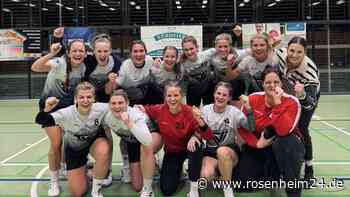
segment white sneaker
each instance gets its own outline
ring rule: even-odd
[[[199,192],[191,192],[191,191],[187,193],[187,197],[200,197]]]
[[[112,185],[113,178],[112,175],[112,171],[109,171],[108,175],[104,180],[103,178],[102,187],[108,187]]]
[[[49,184],[48,192],[48,196],[58,196],[60,193],[60,189],[58,181],[50,181]]]
[[[91,195],[93,197],[103,197],[103,195],[101,191],[101,189],[96,192],[93,192],[92,190]]]
[[[143,189],[140,193],[140,197],[154,197],[154,192],[152,191],[145,191]]]
[[[121,181],[124,183],[130,183],[131,181],[130,175],[130,171],[129,168],[122,168],[121,171]]]

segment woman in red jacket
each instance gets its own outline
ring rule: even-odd
[[[153,142],[152,143],[152,148],[146,150],[143,146],[141,150],[142,171],[144,180],[143,181],[144,185],[140,197],[153,196],[152,185],[152,181],[154,173],[154,159],[153,152],[156,152],[158,148],[163,143],[165,153],[160,174],[160,189],[164,196],[170,196],[175,193],[180,182],[180,178],[182,170],[183,163],[186,158],[189,158],[189,178],[191,182],[189,197],[199,197],[197,181],[200,174],[202,157],[201,144],[200,138],[211,139],[214,137],[211,131],[206,124],[199,125],[192,113],[192,109],[189,105],[182,104],[183,97],[183,93],[178,81],[170,81],[165,87],[165,103],[161,104],[141,107],[146,112],[149,117],[157,122],[159,129],[159,133],[155,132],[152,133]]]
[[[276,68],[268,67],[262,74],[264,92],[257,92],[250,95],[249,100],[256,122],[256,128],[255,132],[250,132],[240,129],[240,134],[246,143],[243,148],[239,163],[236,169],[236,179],[244,181],[251,180],[257,181],[262,180],[266,181],[277,180],[282,177],[284,181],[292,181],[296,183],[299,179],[300,171],[305,151],[300,133],[297,127],[301,109],[298,99],[293,96],[284,93],[281,87],[282,85],[280,75]],[[285,188],[288,197],[301,197],[301,185],[290,185]],[[258,188],[249,188],[253,190]]]

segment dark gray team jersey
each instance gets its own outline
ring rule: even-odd
[[[255,79],[260,80],[261,80],[261,75],[262,73],[265,69],[267,65],[274,66],[276,66],[278,63],[278,59],[277,57],[273,52],[266,60],[262,62],[258,62],[253,56],[246,56],[239,64],[239,68],[242,73],[247,73],[254,77]]]
[[[128,107],[127,112],[130,120],[134,123],[134,127],[130,129],[125,124],[123,121],[117,118],[113,115],[111,111],[108,111],[108,112],[105,117],[103,122],[103,126],[111,129],[111,131],[112,131],[125,140],[131,142],[136,142],[135,139],[141,143],[145,145],[148,145],[152,143],[152,138],[151,134],[147,125],[148,119],[148,118],[145,114],[141,112],[136,108]]]
[[[109,56],[109,60],[107,65],[103,66],[97,65],[94,70],[90,75],[89,77],[89,81],[98,89],[103,88],[106,83],[107,83],[108,79],[108,78],[107,74],[112,71],[112,70],[114,66],[114,60],[112,56]]]
[[[145,61],[145,65],[141,68],[136,68],[131,59],[124,60],[119,71],[119,75],[117,79],[117,84],[123,88],[127,88],[136,87],[145,83],[149,81],[149,76],[150,70],[153,64],[153,60],[151,56],[146,56]]]
[[[216,51],[216,49],[214,48],[209,49],[204,51],[198,52],[197,59],[195,62],[193,62],[189,60],[186,60],[180,64],[184,72],[184,76],[188,78],[188,77],[193,78],[197,78],[198,81],[198,75],[199,77],[203,75],[203,73],[208,73],[210,70],[209,62],[211,58],[215,55]]]
[[[159,68],[158,68],[154,66],[151,67],[151,72],[154,77],[154,79],[156,83],[159,87],[164,87],[167,82],[170,81],[179,80],[179,82],[182,78],[182,71],[181,71],[178,73],[176,73],[173,71],[170,72],[165,70],[164,67],[164,63],[162,63]]]
[[[207,147],[216,147],[224,145],[235,144],[235,138],[237,134],[237,129],[241,127],[248,128],[248,124],[247,119],[243,112],[237,108],[230,105],[227,106],[224,112],[218,113],[214,111],[214,104],[210,104],[203,107],[201,111],[202,111],[203,120],[207,123],[208,126],[212,131],[215,137],[215,143],[211,140],[207,142]]]
[[[82,116],[77,110],[76,105],[72,105],[68,107],[59,110],[51,114],[55,121],[55,123],[62,127],[64,131],[64,135],[63,138],[65,146],[68,146],[74,150],[79,151],[85,148],[87,148],[97,134],[99,130],[98,129],[102,122],[104,117],[108,111],[108,104],[102,103],[94,103],[92,106],[88,116],[86,117]]]
[[[66,78],[66,72],[67,64],[65,59],[63,55],[62,57],[56,58],[49,60],[49,63],[54,66],[52,68],[48,73],[47,77],[43,91],[42,96],[44,98],[51,96],[58,97],[56,98],[61,98],[67,96],[72,96],[74,92],[74,90],[78,83],[81,82],[85,72],[85,65],[83,64],[78,68],[80,69],[73,69],[69,75],[69,83],[66,91],[64,85]]]
[[[227,67],[227,60],[222,58],[220,55],[216,54],[211,60],[210,64],[219,76],[218,76],[221,81],[225,75],[225,71]],[[232,51],[234,52],[232,52],[236,58],[236,62],[238,62],[242,60],[244,58],[249,55],[249,53],[247,49],[234,49],[233,47]]]

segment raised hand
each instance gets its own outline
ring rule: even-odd
[[[300,99],[306,98],[305,97],[306,93],[305,92],[304,85],[298,82],[297,81],[295,87],[294,85],[295,96]]]
[[[248,111],[251,110],[251,106],[250,105],[248,96],[244,95],[241,95],[239,98],[241,102]]]
[[[45,107],[44,111],[46,112],[50,112],[59,102],[59,101],[60,100],[55,97],[48,97],[45,101]]]
[[[64,35],[64,27],[59,27],[55,29],[53,33],[54,37],[58,38],[62,38]]]
[[[273,93],[273,105],[277,105],[281,104],[281,99],[284,92],[282,88],[278,87],[276,87],[274,92]]]
[[[116,82],[116,80],[118,76],[118,74],[113,72],[112,72],[108,74],[108,80],[114,82]]]
[[[63,46],[59,43],[55,43],[51,45],[50,49],[50,53],[55,56],[56,55],[59,53],[62,47]]]

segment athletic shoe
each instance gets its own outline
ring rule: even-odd
[[[154,195],[153,191],[150,191],[150,192],[142,190],[140,193],[140,197],[154,197]]]
[[[50,181],[49,184],[48,192],[48,196],[59,196],[60,192],[60,189],[58,181]]]
[[[195,193],[189,192],[187,193],[187,197],[200,197],[199,193]]]
[[[308,189],[312,188],[312,184],[313,184],[316,182],[312,179],[316,178],[314,176],[313,166],[309,166],[305,165],[304,175],[304,179],[303,180],[307,182],[307,185],[305,185],[304,189]]]
[[[112,185],[113,177],[112,176],[112,172],[110,169],[107,176],[104,180],[103,178],[102,187],[108,187]]]
[[[121,181],[124,183],[130,183],[131,181],[130,175],[130,171],[129,168],[122,168],[121,171]]]
[[[94,197],[103,197],[103,195],[101,191],[101,189],[96,192],[91,192],[91,196]]]

